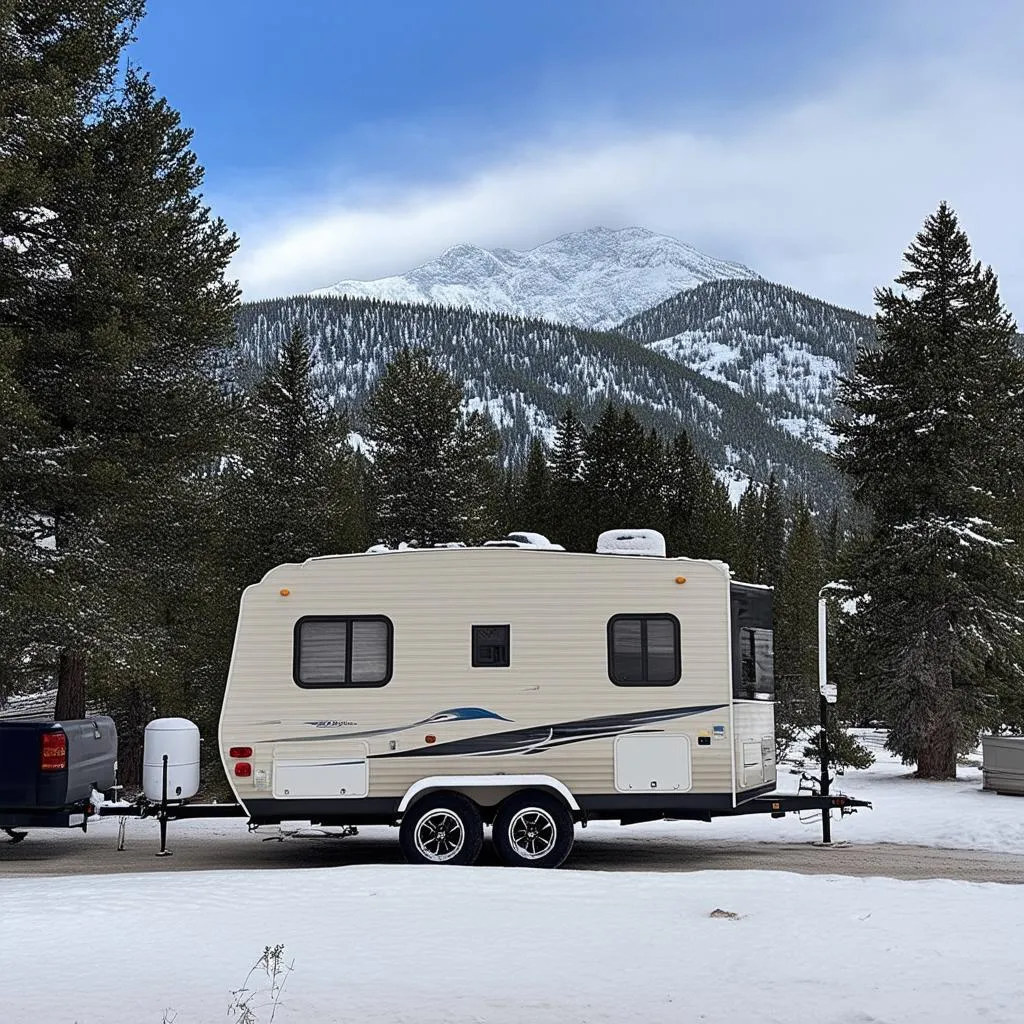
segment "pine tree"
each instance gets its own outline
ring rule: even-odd
[[[1008,531],[1016,488],[1024,477],[1024,366],[1015,348],[1017,329],[999,299],[995,274],[973,259],[968,239],[950,209],[942,203],[905,253],[906,268],[895,283],[902,289],[877,291],[878,346],[860,351],[853,374],[841,387],[840,400],[852,412],[849,421],[837,424],[839,464],[874,517],[870,540],[853,580],[861,602],[855,621],[869,663],[869,677],[878,713],[889,723],[888,747],[918,768],[920,778],[954,778],[957,755],[974,747],[980,727],[998,725],[1019,692],[1021,557]]]
[[[239,584],[255,582],[274,565],[365,548],[368,537],[364,522],[360,522],[355,455],[347,442],[348,418],[331,407],[330,397],[317,379],[315,356],[301,329],[295,327],[281,349],[277,362],[269,368],[257,385],[245,411],[241,440],[240,464],[228,472],[225,484],[228,500],[233,507],[236,524],[230,535],[238,542],[232,562],[241,570]]]
[[[456,537],[468,544],[478,544],[501,535],[503,477],[497,456],[500,445],[499,435],[493,422],[485,413],[474,410],[458,423],[450,456],[451,474],[454,497]]]
[[[88,120],[96,117],[115,76],[118,56],[142,13],[142,0],[85,0],[71,8],[60,0],[38,0],[31,4],[0,2],[0,231],[0,414],[0,549],[3,553],[0,594],[0,691],[12,687],[26,665],[35,666],[46,660],[42,652],[58,636],[53,629],[64,605],[53,577],[53,510],[39,501],[43,478],[55,476],[54,461],[46,457],[54,437],[47,410],[38,408],[27,367],[47,326],[49,308],[63,304],[75,224],[67,208],[66,195],[88,176],[90,163],[84,136]],[[59,361],[49,371],[63,376]]]
[[[732,567],[738,580],[758,583],[762,560],[764,508],[759,489],[752,480],[739,500],[735,515],[737,537],[735,561]]]
[[[496,528],[501,483],[497,462],[497,437],[490,420],[478,413],[464,420],[460,411],[463,389],[449,374],[433,365],[426,351],[403,349],[385,368],[363,410],[367,439],[372,445],[371,487],[380,538],[393,545],[409,540],[424,545],[480,538]]]
[[[842,575],[842,569],[844,538],[842,529],[840,509],[836,505],[830,516],[822,538],[823,546],[823,554],[830,578],[837,579]]]
[[[663,519],[661,446],[655,437],[654,443],[628,408],[620,413],[610,401],[587,438],[584,446],[583,493],[590,528],[585,550],[594,550],[598,535],[603,531],[624,527],[657,528]]]
[[[785,547],[781,573],[776,590],[774,604],[774,632],[777,736],[791,742],[799,729],[813,727],[819,718],[818,667],[817,659],[818,641],[817,611],[819,591],[826,581],[826,571],[820,538],[810,511],[805,505],[798,505]]]
[[[786,520],[781,491],[776,475],[773,471],[769,477],[763,500],[762,535],[761,539],[759,581],[767,585],[774,586],[780,581],[786,537]]]
[[[541,438],[535,437],[531,441],[522,480],[522,489],[518,504],[517,518],[520,524],[517,528],[540,533],[546,536],[550,533],[553,519],[552,511],[552,482],[545,449]]]
[[[15,338],[14,381],[32,415],[34,460],[4,460],[16,502],[5,514],[25,532],[46,541],[46,567],[57,599],[41,603],[35,621],[59,650],[57,716],[78,717],[84,713],[87,666],[92,655],[99,669],[135,661],[137,676],[169,677],[185,643],[179,635],[178,595],[194,578],[195,557],[188,528],[201,486],[196,483],[216,455],[226,419],[223,391],[214,373],[232,339],[237,289],[222,277],[237,243],[199,200],[202,172],[189,148],[191,135],[143,76],[129,70],[117,92],[97,93],[110,85],[116,54],[105,48],[108,65],[79,83],[79,91],[91,92],[88,103],[65,114],[55,132],[69,158],[48,189],[46,229],[34,239],[39,272],[22,292],[25,302],[12,304],[5,336]],[[115,45],[126,38],[106,20],[118,5],[85,5]],[[57,45],[47,74],[73,77],[79,69],[61,67],[65,51]],[[58,33],[70,22],[46,12],[42,18]],[[23,330],[31,335],[31,346],[18,339]],[[77,35],[66,51],[76,53]]]
[[[736,544],[736,531],[735,514],[727,487],[716,475],[708,462],[702,459],[697,465],[694,512],[692,527],[692,551],[686,552],[689,557],[717,559],[731,564],[735,560]]]
[[[556,425],[551,457],[552,514],[550,539],[563,545],[567,550],[576,551],[593,550],[588,547],[589,529],[584,517],[583,470],[587,432],[570,404]]]
[[[666,547],[670,557],[688,556],[693,557],[702,544],[695,535],[696,526],[695,511],[698,500],[698,473],[700,460],[692,445],[689,437],[685,431],[679,431],[666,448],[665,459],[665,487],[664,494]]]

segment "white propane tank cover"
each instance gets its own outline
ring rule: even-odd
[[[184,718],[165,718],[152,721],[146,726],[144,741],[143,790],[148,800],[158,802],[162,799],[163,787],[163,756],[167,755],[167,795],[169,801],[179,801],[189,799],[197,793],[199,786],[200,736],[198,726]]]
[[[648,529],[619,529],[602,532],[598,539],[596,552],[602,554],[639,555],[665,558],[666,554],[666,544],[663,536],[659,531]]]

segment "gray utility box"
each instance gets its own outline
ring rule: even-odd
[[[1003,794],[1024,796],[1024,736],[983,736],[983,788]]]

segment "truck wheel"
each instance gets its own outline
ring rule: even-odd
[[[442,793],[426,796],[408,809],[402,817],[399,838],[403,856],[410,863],[471,865],[477,860],[483,844],[483,826],[480,812],[470,800],[456,793]]]
[[[505,865],[544,868],[555,868],[562,864],[572,849],[574,838],[574,823],[569,809],[560,798],[538,791],[510,795],[500,806],[494,820],[492,834],[494,845],[500,859]]]

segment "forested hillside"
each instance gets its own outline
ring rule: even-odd
[[[845,310],[777,284],[759,280],[713,281],[680,293],[623,323],[617,329],[629,338],[731,387],[753,401],[770,421],[794,435],[826,448],[835,444],[829,428],[838,378],[852,367],[858,346],[874,341],[873,321],[861,314]]]
[[[773,421],[767,412],[727,383],[712,379],[624,335],[586,331],[554,323],[464,309],[334,297],[297,297],[244,304],[238,315],[239,351],[237,373],[243,385],[271,360],[293,326],[304,328],[319,357],[320,373],[336,404],[353,409],[356,428],[360,404],[385,364],[405,346],[429,348],[437,364],[466,384],[469,406],[486,409],[496,423],[509,458],[523,455],[531,435],[549,436],[554,423],[570,402],[586,423],[594,423],[609,400],[632,410],[640,422],[669,436],[683,427],[703,455],[720,468],[730,467],[763,482],[774,469],[791,489],[806,493],[811,500],[826,495],[831,505],[839,478],[822,454]]]

